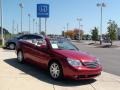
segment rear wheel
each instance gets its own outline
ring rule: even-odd
[[[18,51],[17,56],[17,58],[18,62],[22,63],[24,60],[23,52],[22,51]]]
[[[60,64],[57,62],[52,62],[49,66],[49,72],[51,77],[56,80],[62,78],[63,74],[62,76],[63,71],[62,73],[62,68]]]

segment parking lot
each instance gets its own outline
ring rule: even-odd
[[[21,64],[17,62],[15,52],[11,50],[4,50],[0,48],[0,90],[34,90],[32,89],[39,90],[74,90],[106,90],[120,90],[120,77],[116,75],[110,74],[103,71],[101,75],[95,79],[91,80],[84,80],[86,81],[80,80],[82,81],[65,80],[55,81],[51,79],[46,71],[40,69],[26,63],[22,64]],[[107,59],[107,57],[105,57],[105,55],[101,56],[100,55],[102,54],[96,50],[99,50],[94,48],[92,52],[91,50],[90,47],[86,45],[82,44],[74,43],[82,50],[84,50],[88,52],[96,55],[100,57],[101,58],[105,58],[104,57]],[[104,70],[109,72],[107,69],[107,67],[111,67],[109,66],[110,65],[106,66]],[[103,64],[105,60],[103,61],[102,62],[103,66],[107,65],[105,64]],[[115,59],[118,60],[119,56]],[[109,65],[111,63],[111,59],[110,61]],[[114,63],[113,63],[114,65],[116,64]],[[107,52],[106,49],[105,51]],[[112,68],[114,69],[113,66]],[[115,58],[114,56],[113,58]],[[113,52],[114,54],[114,51]],[[97,52],[99,53],[96,53]]]

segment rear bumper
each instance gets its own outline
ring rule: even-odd
[[[73,67],[67,67],[67,68],[63,70],[64,76],[66,78],[77,80],[88,79],[92,79],[100,75],[102,70],[102,67],[100,66],[96,68],[91,68],[81,67],[78,69],[77,69]]]

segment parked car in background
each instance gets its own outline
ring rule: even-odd
[[[28,40],[19,40],[17,44],[16,49],[17,58],[18,62],[22,63],[24,62],[28,62],[32,64],[34,64],[44,69],[48,70],[49,73],[52,78],[56,80],[57,79],[59,79],[63,77],[71,79],[79,80],[82,79],[90,79],[94,78],[99,75],[101,74],[102,68],[99,62],[98,58],[97,58],[79,50],[77,47],[70,42],[66,40],[62,39],[59,40],[57,37],[57,39],[53,39],[43,38],[44,39]]]
[[[10,39],[7,40],[5,44],[5,47],[9,49],[14,50],[16,46],[17,41],[22,40],[27,40],[39,38],[43,38],[42,37],[41,35],[31,34],[25,34],[23,35],[19,35]]]

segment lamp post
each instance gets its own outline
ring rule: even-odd
[[[103,13],[103,7],[106,7],[105,3],[99,3],[98,2],[97,7],[100,7],[101,16],[100,21],[100,44],[102,44],[102,25]]]
[[[45,18],[45,36],[47,36],[47,18]]]
[[[30,32],[30,20],[31,16],[32,15],[28,14],[29,20],[29,34]]]
[[[79,24],[79,42],[81,39],[80,32],[80,28],[81,24],[80,22],[83,20],[81,18],[77,18],[77,20]]]
[[[15,26],[14,28],[15,22],[13,19],[12,28],[12,37],[14,36]]]
[[[21,3],[19,4],[21,11],[21,34],[22,32],[22,14],[23,4]]]
[[[80,25],[81,29],[81,40],[82,40],[84,32],[83,29],[83,25]]]
[[[2,0],[0,0],[0,12],[1,24],[1,36],[2,42],[2,46],[4,46],[4,39],[3,33],[3,29],[2,25],[3,27],[3,23],[2,10]]]
[[[67,33],[66,37],[70,36],[68,35],[69,27],[69,23],[65,24],[67,25]]]
[[[36,34],[38,31],[37,29],[38,25],[37,20],[35,24],[36,24]]]
[[[34,27],[35,19],[33,19],[33,34],[34,32]]]
[[[19,32],[19,27],[17,23],[17,35]]]

